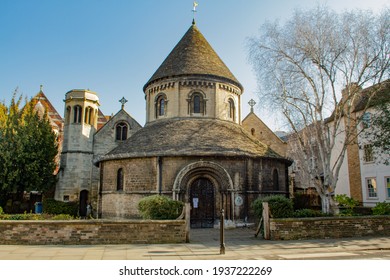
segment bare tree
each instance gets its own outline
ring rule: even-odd
[[[260,97],[264,104],[282,112],[296,138],[307,171],[321,198],[323,212],[329,213],[332,209],[334,193],[348,143],[356,140],[356,123],[360,122],[353,113],[354,106],[360,97],[359,93],[361,88],[379,83],[389,78],[390,52],[390,16],[389,9],[385,9],[377,16],[371,12],[356,10],[339,14],[322,5],[306,11],[296,10],[291,19],[282,25],[277,22],[264,24],[260,30],[260,37],[249,38],[249,59],[258,78]],[[315,157],[319,164],[310,164]],[[342,98],[340,93],[342,88],[344,89]]]

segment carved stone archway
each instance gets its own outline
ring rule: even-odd
[[[173,198],[180,201],[194,203],[191,199],[191,194],[190,192],[194,182],[202,178],[209,180],[212,184],[215,191],[215,200],[214,202],[216,219],[222,207],[225,211],[227,219],[233,219],[234,212],[233,211],[233,197],[234,189],[232,180],[226,169],[216,163],[208,161],[199,161],[189,164],[179,171],[175,179],[173,190]]]

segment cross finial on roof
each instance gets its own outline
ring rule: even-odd
[[[195,13],[197,12],[196,9],[196,8],[198,5],[197,1],[193,1],[193,10],[192,8],[193,15],[193,19],[192,24],[195,25]]]
[[[118,101],[123,105],[121,107],[123,110],[126,102],[127,104],[128,100],[127,100],[123,97],[121,97],[123,98]]]
[[[40,92],[42,92],[43,86],[44,85],[40,85]]]
[[[253,113],[254,112],[253,108],[256,104],[256,103],[252,98],[248,103],[251,107],[251,112]]]

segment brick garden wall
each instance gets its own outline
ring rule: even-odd
[[[270,219],[270,232],[271,240],[287,240],[310,239],[342,238],[351,237],[376,236],[390,236],[390,216],[364,216],[360,217],[334,217],[312,218],[296,219],[292,218],[286,219]]]
[[[30,245],[54,244],[73,245],[112,244],[123,244],[140,243],[144,244],[161,243],[184,243],[186,239],[185,229],[186,225],[184,220],[166,221],[139,221],[135,220],[123,221],[99,220],[81,220],[79,221],[0,221],[0,244],[4,245],[7,244],[17,245],[21,244]]]

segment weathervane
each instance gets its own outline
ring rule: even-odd
[[[123,110],[126,102],[127,104],[128,100],[127,100],[123,97],[121,97],[123,98],[118,101],[122,104],[122,107],[121,107]]]
[[[193,1],[193,10],[192,8],[193,16],[193,24],[195,24],[195,13],[197,12],[196,9],[197,5],[198,7],[198,3],[195,1]]]
[[[253,108],[256,104],[256,103],[252,98],[248,103],[251,107],[251,112],[253,113],[254,112]]]

